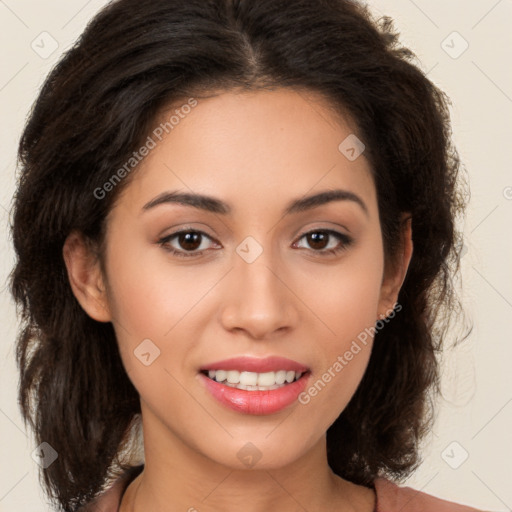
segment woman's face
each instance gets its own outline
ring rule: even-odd
[[[109,214],[105,258],[109,317],[114,325],[124,366],[141,399],[146,444],[145,449],[163,450],[178,445],[223,465],[242,468],[252,459],[262,468],[280,467],[300,458],[316,445],[350,400],[363,376],[371,351],[371,330],[380,314],[388,314],[396,299],[396,283],[384,279],[383,245],[375,189],[367,159],[354,138],[354,127],[337,119],[319,97],[286,89],[248,93],[224,93],[198,102],[161,141],[152,134],[155,144]],[[218,379],[229,378],[234,386],[243,371],[242,383],[280,386],[274,390],[240,389],[210,380],[204,369],[222,370],[211,375]],[[195,206],[170,200],[171,194],[204,195],[212,200],[194,199]],[[317,194],[341,190],[338,199],[306,201]],[[296,371],[307,371],[296,383],[280,383]],[[223,364],[234,357],[255,359]],[[265,361],[269,357],[285,358],[289,361]]]

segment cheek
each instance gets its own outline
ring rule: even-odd
[[[190,267],[174,266],[168,262],[162,249],[148,246],[139,241],[125,251],[116,250],[112,239],[113,248],[109,254],[109,282],[111,290],[110,303],[114,319],[131,334],[139,336],[161,338],[172,329],[204,293],[203,289],[209,283],[197,278],[197,272]]]
[[[370,243],[366,243],[350,254],[340,264],[326,268],[320,267],[308,277],[308,283],[303,292],[309,304],[313,305],[314,313],[325,323],[324,330],[326,335],[320,339],[328,340],[340,350],[364,329],[374,325],[377,319],[381,289],[383,266],[383,257],[378,237]]]
[[[323,322],[318,322],[317,335],[318,358],[317,371],[311,375],[310,383],[299,401],[306,407],[318,408],[325,412],[322,416],[311,416],[311,421],[316,422],[316,429],[328,428],[345,408],[355,392],[365,372],[371,353],[373,336],[377,319],[383,266],[383,259],[376,243],[375,250],[362,251],[345,266],[339,266],[327,276],[316,276],[316,283],[322,282],[322,287],[311,287],[308,300],[315,305],[315,313]]]
[[[116,249],[116,240],[112,237],[111,249],[107,258],[107,272],[109,276],[110,306],[121,356],[126,370],[142,394],[147,390],[159,389],[160,385],[155,375],[168,381],[168,375],[162,374],[164,367],[173,372],[182,365],[176,361],[185,363],[200,337],[194,335],[194,330],[199,330],[201,323],[197,317],[202,310],[200,306],[201,301],[215,285],[219,275],[205,268],[200,274],[193,266],[171,264],[161,248],[149,248],[138,241],[139,247],[133,246],[122,251]],[[148,360],[153,361],[148,369],[144,364]]]
[[[162,342],[164,334],[170,330],[173,324],[173,318],[169,315],[170,305],[176,302],[176,292],[166,286],[159,269],[147,259],[149,251],[141,249],[142,243],[130,245],[130,237],[120,230],[111,234],[106,260],[106,270],[108,275],[109,293],[109,306],[121,356],[126,370],[132,379],[138,382],[141,378],[149,384],[156,372],[146,371],[145,362],[156,361],[148,367],[154,369],[164,348]],[[124,240],[123,246],[119,243]]]

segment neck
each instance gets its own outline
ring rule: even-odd
[[[375,500],[374,491],[347,481],[334,474],[327,463],[326,442],[325,434],[312,448],[285,466],[257,469],[259,464],[247,469],[239,469],[220,464],[198,452],[172,434],[160,423],[151,418],[151,422],[144,421],[152,412],[143,411],[143,422],[145,463],[143,471],[127,488],[119,512],[140,512],[146,510],[157,512],[166,512],[170,510],[181,510],[191,512],[233,512],[241,510],[248,512],[265,512],[269,510],[342,510],[348,512],[369,512],[374,510]]]

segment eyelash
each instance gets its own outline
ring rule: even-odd
[[[331,235],[338,239],[341,243],[341,245],[333,249],[311,250],[325,258],[329,255],[335,255],[347,250],[349,246],[353,243],[353,239],[347,235],[328,229],[315,229],[302,234],[297,241],[299,241],[308,235],[315,233],[321,233]],[[176,250],[168,245],[171,240],[182,234],[191,234],[189,233],[199,234],[208,238],[212,239],[211,237],[202,231],[190,229],[186,229],[171,234],[158,240],[158,244],[162,246],[166,251],[170,252],[174,256],[187,258],[190,257],[197,257],[203,254],[204,250],[197,252]]]

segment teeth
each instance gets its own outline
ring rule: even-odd
[[[208,370],[208,377],[218,382],[222,382],[226,385],[240,389],[249,390],[268,390],[275,389],[300,378],[302,374],[301,372],[289,371],[283,370],[260,373],[244,371],[230,370]]]
[[[245,390],[256,391],[254,390],[264,391],[277,389],[281,387],[283,387],[276,384],[271,386],[245,386],[241,384],[236,384],[230,383],[226,381],[222,384],[239,389]]]
[[[288,371],[287,373],[286,371],[286,382],[291,383],[294,379],[298,378],[297,376],[297,372],[292,371]]]
[[[215,375],[214,377],[217,382],[221,382],[227,379],[227,372],[223,370],[217,370],[216,372],[215,370]]]
[[[275,379],[275,372],[265,372],[267,373],[262,373],[258,374],[258,385],[261,386],[271,386],[276,384]]]
[[[286,381],[286,376],[287,372],[283,370],[282,370],[275,373],[275,383],[280,385],[285,383],[284,382]],[[295,378],[295,373],[294,376]]]
[[[240,372],[239,372],[235,370],[229,370],[231,371],[227,371],[227,379],[228,383],[231,383],[236,384],[240,382]]]
[[[253,372],[244,371],[240,373],[240,381],[239,379],[240,384],[247,386],[257,386],[258,382],[258,374]]]

